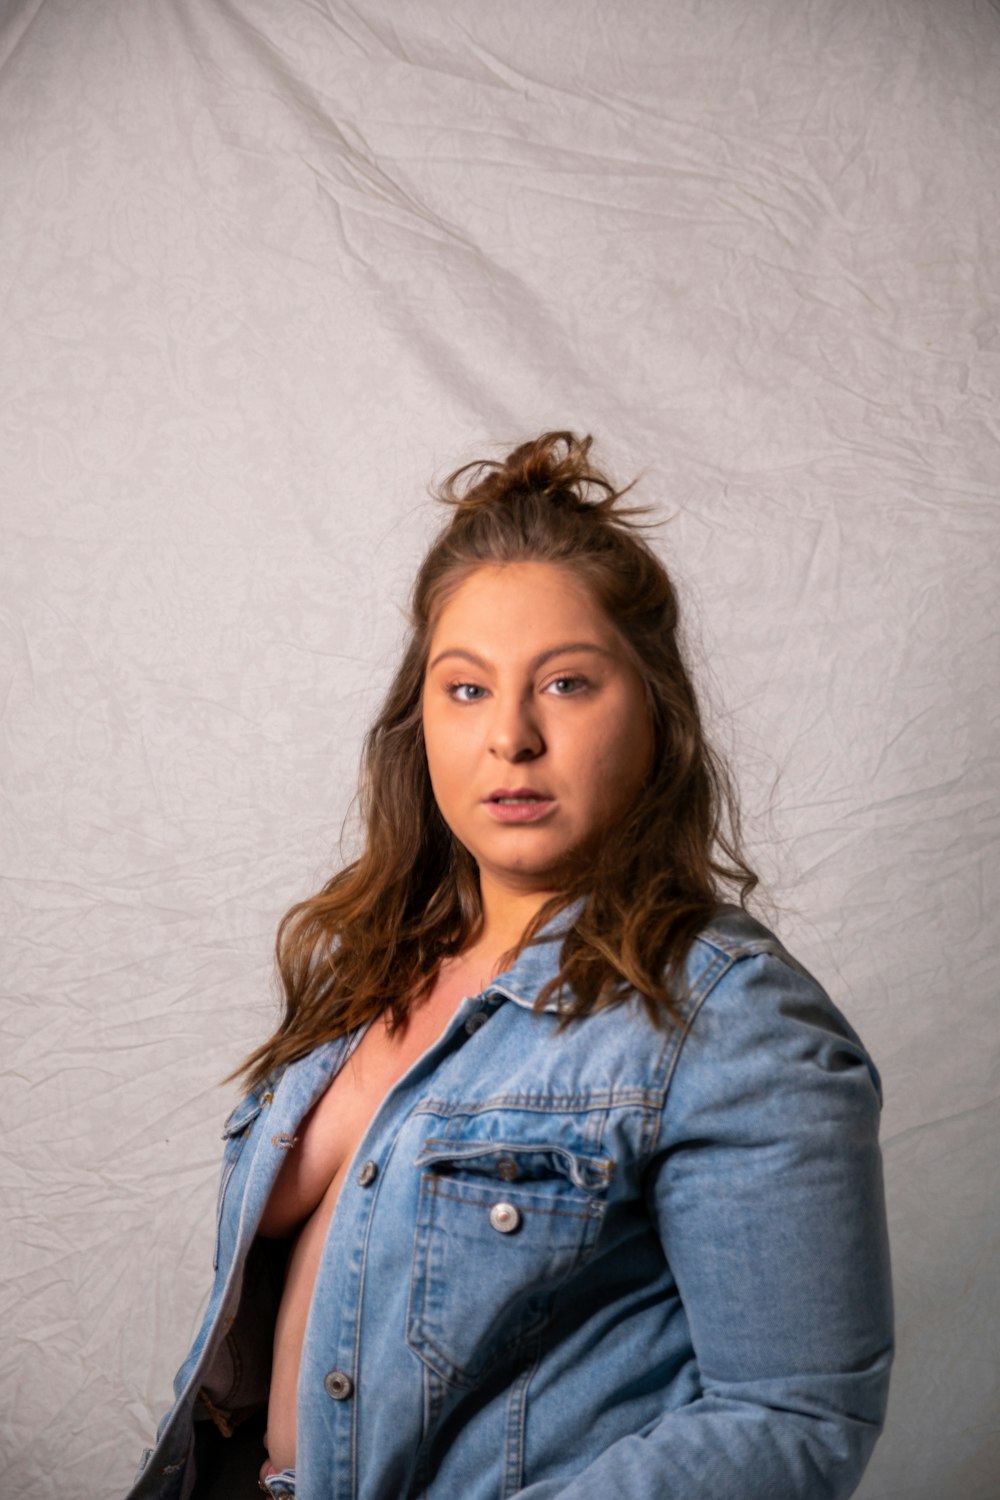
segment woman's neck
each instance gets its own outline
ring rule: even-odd
[[[454,962],[468,963],[471,969],[481,970],[487,982],[500,972],[504,955],[517,946],[525,931],[540,909],[553,896],[553,892],[524,892],[495,887],[489,881],[481,880],[481,895],[483,910],[483,924],[476,938],[455,956]]]

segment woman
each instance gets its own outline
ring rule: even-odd
[[[254,1488],[307,1500],[609,1500],[823,1500],[852,1493],[883,1421],[891,1353],[891,1303],[877,1135],[879,1080],[858,1038],[812,979],[741,906],[756,882],[742,855],[727,780],[704,740],[693,690],[678,649],[673,586],[582,440],[549,432],[499,462],[466,466],[444,488],[452,513],[415,580],[412,637],[366,746],[361,790],[367,839],[361,857],[285,918],[277,939],[286,1010],[276,1033],[246,1061],[248,1094],[227,1121],[214,1286],[202,1329],[176,1380],[176,1399],[131,1494],[138,1497],[237,1496]]]

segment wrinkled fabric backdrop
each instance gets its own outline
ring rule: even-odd
[[[858,1026],[884,1072],[884,1146],[900,1328],[889,1426],[860,1491],[867,1500],[988,1500],[999,1468],[995,1284],[997,1132],[998,403],[1000,380],[1000,14],[990,0],[323,0],[10,0],[0,8],[0,457],[3,529],[3,1195],[0,1492],[24,1500],[112,1500],[126,1489],[207,1295],[221,1123],[235,1094],[219,1081],[276,1018],[272,934],[283,909],[319,884],[348,850],[359,742],[394,664],[411,573],[437,518],[427,482],[550,426],[593,432],[598,456],[662,517],[656,543],[681,580],[692,654],[716,736],[742,783],[751,849],[767,881],[771,920]]]

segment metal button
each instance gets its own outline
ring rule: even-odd
[[[508,1234],[513,1232],[519,1228],[522,1218],[521,1212],[511,1203],[503,1201],[495,1204],[490,1210],[489,1219],[491,1226],[500,1233]]]
[[[374,1161],[369,1159],[362,1164],[357,1174],[357,1183],[363,1187],[367,1187],[373,1183],[378,1173],[378,1169],[377,1165]]]
[[[488,1014],[483,1011],[476,1011],[471,1014],[465,1022],[465,1030],[467,1034],[471,1036],[485,1025],[489,1018]]]
[[[324,1386],[327,1393],[332,1399],[339,1401],[347,1399],[353,1394],[354,1386],[350,1377],[344,1372],[335,1370],[328,1373],[324,1380]]]

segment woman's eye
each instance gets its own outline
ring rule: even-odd
[[[568,696],[581,691],[587,686],[586,680],[579,676],[564,675],[552,680],[547,686],[545,691],[551,692],[556,696]]]
[[[464,703],[478,702],[485,694],[485,689],[476,684],[460,682],[449,685],[447,690],[450,697],[459,702]]]

